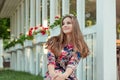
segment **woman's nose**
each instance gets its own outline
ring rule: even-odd
[[[67,27],[67,24],[64,24],[64,27]]]

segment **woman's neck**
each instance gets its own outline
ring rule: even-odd
[[[70,44],[71,42],[71,35],[69,34],[65,35],[67,36],[67,44]]]

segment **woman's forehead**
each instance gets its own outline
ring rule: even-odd
[[[67,17],[63,19],[63,22],[70,21],[71,21],[73,20],[69,17]]]

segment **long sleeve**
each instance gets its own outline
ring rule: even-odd
[[[50,51],[49,50],[47,54],[48,66],[50,64],[55,65],[55,55]]]
[[[79,62],[81,57],[80,52],[77,52],[73,54],[68,63],[67,68],[73,68],[71,69],[75,70]]]

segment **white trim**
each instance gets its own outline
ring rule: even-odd
[[[29,5],[29,0],[25,0],[25,35],[29,29],[30,24],[28,23],[30,23],[29,20],[30,20],[29,17],[30,16],[29,13],[29,7],[30,3]]]
[[[52,24],[54,22],[56,14],[55,15],[56,11],[56,6],[57,8],[56,4],[56,0],[50,0],[50,24]]]
[[[96,57],[97,63],[97,79],[95,80],[117,80],[116,67],[116,0],[109,0],[111,1],[105,0],[97,0],[97,37],[96,35],[97,39],[97,50],[96,54],[97,53]]]
[[[70,0],[62,0],[62,14],[63,16],[67,14],[69,14],[69,4]]]
[[[41,24],[40,21],[41,23],[41,17],[40,19],[41,14],[40,10],[41,11],[40,5],[41,7],[41,0],[36,0],[36,25]]]

